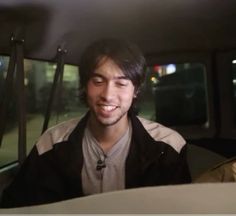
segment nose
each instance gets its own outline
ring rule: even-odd
[[[111,84],[113,83],[108,83],[105,85],[104,86],[101,93],[101,98],[104,100],[109,101],[113,99],[115,95],[116,91],[115,87]]]

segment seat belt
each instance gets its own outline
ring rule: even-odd
[[[27,144],[26,137],[26,101],[25,86],[24,82],[25,78],[24,73],[24,51],[23,46],[24,40],[17,40],[15,41],[16,51],[16,77],[18,94],[17,98],[18,112],[18,121],[19,125],[18,136],[18,159],[20,164],[22,164],[27,155],[26,148]]]
[[[59,47],[57,51],[57,65],[54,77],[53,83],[50,94],[46,110],[43,127],[42,129],[42,133],[43,133],[47,130],[49,121],[50,119],[52,108],[53,105],[55,100],[56,94],[58,87],[58,81],[62,83],[64,68],[64,63],[65,55],[67,52],[67,50],[60,47]]]
[[[63,96],[62,98],[63,90],[63,83],[64,69],[62,69],[62,70],[59,77],[59,81],[57,87],[55,100],[56,114],[56,123],[60,122],[59,121],[59,116],[61,112],[61,109],[63,109]]]

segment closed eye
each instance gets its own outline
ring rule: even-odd
[[[122,78],[117,79],[116,81],[116,85],[122,87],[128,86],[130,81],[130,80],[127,79],[122,77]]]
[[[128,81],[119,81],[115,83],[117,84],[115,85],[123,87],[128,85]]]
[[[104,82],[103,78],[98,76],[94,76],[93,78],[92,76],[92,82],[97,85],[102,84]]]

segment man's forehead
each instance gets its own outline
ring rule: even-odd
[[[105,65],[111,65],[120,69],[119,65],[111,58],[106,56],[104,56],[100,58],[99,59],[96,65],[95,70]]]
[[[111,59],[106,57],[107,58],[102,58],[99,62],[97,66],[93,72],[92,75],[93,76],[112,77],[117,78],[122,78],[127,79],[127,77],[121,68]]]

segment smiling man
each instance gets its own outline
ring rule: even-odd
[[[133,104],[140,90],[141,85],[145,77],[145,59],[137,46],[129,42],[116,39],[97,40],[85,50],[80,62],[80,88],[81,98],[87,105],[89,109],[86,115],[81,120],[75,119],[60,124],[47,130],[39,139],[32,151],[26,160],[16,178],[3,194],[2,207],[15,207],[53,202],[81,196],[129,188],[186,183],[190,182],[190,176],[185,155],[185,140],[176,132],[157,123],[136,116],[133,110]]]

